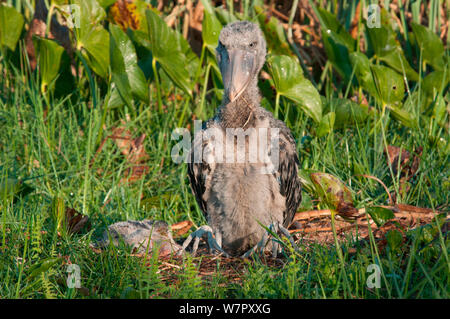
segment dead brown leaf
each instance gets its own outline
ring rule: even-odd
[[[122,184],[124,182],[134,182],[139,180],[149,172],[149,167],[146,165],[135,165],[137,166],[132,166],[128,168],[124,171],[124,176],[121,180]]]
[[[171,230],[174,235],[172,236],[176,237],[174,238],[179,237],[188,232],[189,230],[193,225],[192,221],[186,220],[171,225]]]
[[[146,135],[145,133],[141,135],[134,139],[132,137],[131,132],[123,127],[113,128],[113,134],[109,138],[113,139],[113,140],[123,155],[125,155],[128,161],[133,164],[139,164],[148,159],[148,155],[145,151],[144,142]]]
[[[201,1],[198,1],[198,2],[193,12],[192,18],[190,21],[190,27],[197,30],[197,31],[201,32],[202,30],[203,13],[204,9],[203,5]]]
[[[88,224],[89,218],[87,215],[83,215],[79,213],[79,212],[72,208],[67,207],[65,211],[66,219],[66,223],[68,232],[73,234],[78,233],[86,226],[90,227],[89,222]]]
[[[396,175],[400,169],[400,177],[407,177],[408,180],[416,173],[419,167],[420,159],[422,152],[422,147],[417,148],[413,155],[408,151],[392,145],[388,145],[387,149],[385,150],[388,156],[388,163],[392,168],[394,175]]]
[[[112,135],[111,135],[107,138],[111,138],[116,144],[119,149],[123,155],[128,156],[130,152],[131,146],[131,142],[132,136],[130,130],[125,129],[123,126],[119,126],[121,127],[113,127],[112,131]],[[126,125],[124,121],[122,121],[122,125]]]
[[[353,203],[348,201],[344,200],[343,192],[342,191],[337,194],[339,199],[336,209],[339,215],[346,218],[354,219],[358,213],[358,210],[354,207]]]
[[[124,178],[122,178],[121,182],[133,182],[139,180],[149,172],[149,167],[144,164],[149,157],[145,150],[144,141],[146,137],[145,132],[136,138],[132,139],[132,133],[124,127],[125,123],[126,122],[122,121],[122,126],[118,127],[113,127],[112,132],[113,134],[107,137],[112,139],[115,143],[122,154],[126,157],[127,161],[130,165],[124,172]],[[100,148],[96,151],[96,156],[99,152]],[[101,148],[104,144],[104,140],[101,145]]]

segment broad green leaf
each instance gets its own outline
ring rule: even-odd
[[[317,8],[318,16],[322,29],[322,33],[333,34],[334,39],[338,42],[343,45],[347,48],[349,52],[353,52],[355,50],[356,42],[340,23],[334,15],[322,8]]]
[[[124,100],[121,96],[118,89],[116,84],[113,78],[110,89],[110,95],[108,101],[108,108],[117,108],[122,106],[125,104]]]
[[[367,206],[366,211],[371,217],[374,221],[378,227],[380,227],[386,223],[388,221],[394,218],[395,218],[395,216],[392,210],[377,206],[371,206],[373,207],[368,207]]]
[[[370,94],[375,97],[377,96],[377,90],[373,78],[371,70],[371,64],[368,58],[363,53],[359,52],[354,52],[350,54],[350,60],[352,65],[355,70],[355,75],[361,87]]]
[[[408,112],[413,112],[417,114],[419,114],[423,112],[428,106],[432,101],[432,100],[428,95],[423,92],[423,90],[419,90],[417,89],[408,96],[403,105],[402,109]]]
[[[262,7],[258,6],[255,6],[254,9],[257,14],[259,25],[263,33],[267,43],[268,52],[273,54],[282,55],[294,56],[293,52],[290,49],[290,47],[286,37],[284,29],[282,25],[279,20],[272,16],[269,18]]]
[[[335,33],[331,31],[329,32],[322,31],[322,37],[326,53],[329,60],[333,65],[340,75],[348,82],[352,73],[352,67],[349,58],[349,50],[347,46],[340,40],[338,38]]]
[[[204,18],[202,24],[202,35],[203,43],[212,54],[215,55],[215,50],[218,44],[218,40],[220,32],[222,28],[222,25],[213,12],[211,13],[206,10],[204,12]]]
[[[328,110],[334,110],[335,116],[334,128],[343,128],[358,123],[362,123],[366,121],[369,115],[374,113],[375,111],[371,109],[366,105],[362,105],[347,99],[336,98],[332,98],[329,103],[326,104],[325,109]]]
[[[350,81],[350,77],[353,71],[349,58],[349,54],[355,50],[356,42],[340,23],[334,15],[323,9],[317,8],[316,12],[320,21],[323,41],[325,50],[328,58],[340,75],[344,78],[346,82]]]
[[[306,114],[312,118],[318,123],[321,121],[322,115],[322,108],[320,96],[316,88],[312,85],[310,81],[304,78],[302,70],[299,64],[295,58],[283,55],[279,56],[269,56],[268,61],[269,67],[274,83],[276,89],[279,94],[299,104]]]
[[[390,68],[384,66],[378,65],[372,65],[371,68],[374,78],[378,93],[378,97],[385,105],[392,106],[397,104],[403,100],[405,88],[404,85],[403,77],[399,74]]]
[[[390,16],[385,9],[382,9],[381,14],[381,19],[382,25],[378,28],[371,28],[366,25],[366,29],[369,37],[369,41],[377,59],[382,61],[401,74],[405,74],[409,80],[419,81],[419,76],[415,70],[409,64],[399,43],[396,39],[397,35],[396,31],[392,28]]]
[[[387,67],[378,65],[373,65],[371,68],[377,88],[377,94],[375,96],[381,103],[389,108],[393,117],[398,121],[408,127],[415,127],[417,124],[417,119],[413,118],[413,114],[404,109],[400,108],[402,104],[400,103],[403,99],[405,90],[404,85],[403,77],[393,70]]]
[[[4,46],[8,47],[12,51],[14,51],[18,40],[21,34],[24,23],[24,19],[20,13],[16,11],[16,9],[8,6],[4,3],[0,3],[0,46]]]
[[[330,112],[325,115],[322,118],[320,122],[316,131],[316,133],[317,137],[321,137],[326,135],[333,131],[336,116],[335,112]]]
[[[136,98],[148,103],[148,93],[146,80],[144,74],[137,63],[137,56],[133,44],[126,34],[116,25],[110,25],[110,31],[111,35],[110,39],[111,65],[113,80],[116,84],[121,96],[130,99],[129,95],[130,93]],[[128,103],[131,101],[124,100]]]
[[[106,18],[106,13],[104,9],[100,6],[97,0],[86,1],[82,0],[72,0],[73,4],[78,5],[80,9],[80,30],[78,30],[83,37],[85,32],[86,33],[90,32],[91,28],[95,28],[99,24]]]
[[[140,42],[144,41],[148,43],[148,38],[145,32],[141,30],[137,30],[133,31],[132,29],[128,29],[127,32],[128,37],[131,39],[135,47],[136,52],[138,60],[138,64],[141,69],[144,73],[147,80],[155,78],[153,73],[152,66],[153,56],[151,51],[149,48],[149,43],[146,47]],[[138,39],[138,36],[139,36],[143,39]],[[145,22],[145,29],[147,28]],[[139,33],[140,35],[136,35]]]
[[[393,52],[399,45],[396,40],[396,34],[394,30],[388,25],[381,25],[379,28],[375,27],[371,28],[366,25],[367,34],[369,35],[370,44],[374,52],[376,57],[382,57],[387,55]]]
[[[355,74],[361,87],[378,100],[378,102],[391,108],[398,106],[403,99],[405,90],[403,78],[401,75],[390,68],[385,66],[371,64],[367,57],[363,54],[359,52],[350,53],[350,59],[355,70]]]
[[[412,28],[415,38],[415,40],[421,50],[423,60],[427,62],[433,66],[437,70],[443,70],[445,61],[444,60],[444,47],[439,37],[431,30],[417,23],[413,22],[411,24]]]
[[[411,112],[408,112],[407,110],[394,106],[390,106],[389,108],[392,115],[394,119],[395,119],[404,125],[411,128],[417,126],[417,119],[414,118]]]
[[[60,67],[61,57],[65,49],[56,42],[52,40],[33,36],[33,41],[35,49],[37,53],[39,64],[39,68],[41,79],[41,92],[46,93],[54,87],[53,82],[56,78]]]
[[[406,76],[409,80],[415,81],[419,81],[419,76],[417,72],[412,68],[404,55],[403,50],[399,47],[388,54],[383,56],[380,56],[379,59],[384,62],[399,73]]]
[[[116,39],[121,37],[121,35],[117,30],[118,26],[111,25],[110,30],[110,45],[109,43],[110,53],[112,82],[114,83],[118,93],[124,103],[131,107],[132,96],[130,82],[126,70],[124,58],[120,49],[120,39]]]
[[[161,66],[175,84],[187,93],[191,94],[193,85],[191,82],[187,66],[188,61],[182,46],[180,38],[174,30],[170,29],[164,21],[155,13],[151,10],[146,10],[147,33],[135,32],[136,38],[143,46],[148,48],[151,51],[154,58]]]
[[[86,60],[88,64],[96,74],[105,79],[108,75],[108,68],[110,64],[110,56],[106,53],[109,52],[109,34],[102,26],[98,26],[90,30],[93,32],[86,34],[85,37],[79,39],[79,42],[77,43],[77,47],[81,52],[82,55]]]
[[[324,173],[310,173],[311,180],[315,186],[315,189],[322,202],[326,203],[328,207],[335,210],[340,211],[344,208],[354,208],[351,210],[356,210],[353,205],[352,195],[350,189],[341,181],[336,177],[330,174]]]
[[[132,102],[131,88],[127,77],[125,73],[113,72],[111,77],[112,81],[115,85],[116,90],[111,90],[111,94],[110,101],[112,103],[111,107],[123,106],[121,105],[126,104],[130,107],[132,107],[131,100]],[[122,101],[122,102],[115,101],[118,95]],[[116,69],[118,67],[116,62]]]
[[[108,70],[110,62],[109,47],[109,33],[102,27],[101,22],[106,18],[106,13],[96,0],[89,1],[75,0],[74,3],[80,7],[80,24],[79,28],[75,28],[77,39],[76,49],[79,50],[91,69],[102,78],[106,78],[108,75]]]
[[[450,81],[450,70],[446,71],[448,72],[440,71],[434,71],[430,73],[423,79],[422,86],[423,91],[433,99],[436,95],[441,94],[446,87]]]

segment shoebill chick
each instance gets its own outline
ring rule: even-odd
[[[275,241],[268,241],[269,234],[263,226],[267,227],[274,232],[283,234],[293,241],[286,229],[291,222],[301,200],[301,186],[298,176],[298,158],[295,142],[290,131],[283,122],[274,118],[273,114],[260,106],[261,99],[258,87],[258,75],[265,62],[266,52],[266,43],[262,33],[258,26],[248,21],[240,21],[229,24],[222,29],[216,51],[224,86],[224,96],[221,105],[213,118],[204,123],[201,138],[196,134],[196,141],[202,146],[203,152],[211,144],[222,139],[211,139],[211,134],[204,133],[213,129],[223,134],[223,143],[232,141],[224,147],[225,156],[229,156],[231,152],[237,152],[238,147],[227,147],[238,144],[238,136],[229,137],[226,132],[244,131],[245,160],[235,160],[239,155],[231,154],[232,160],[209,160],[204,156],[201,161],[195,161],[192,150],[188,171],[191,187],[196,199],[208,222],[208,226],[203,226],[189,236],[183,246],[183,251],[195,237],[193,251],[196,252],[200,237],[207,235],[210,250],[233,256],[247,256],[257,250],[270,249],[275,257],[279,247]],[[261,147],[262,143],[258,138],[254,139],[253,134],[265,133],[276,138],[274,143],[268,137],[266,142],[267,154],[271,159],[272,171],[261,169],[268,166],[266,161],[250,159],[249,151],[256,146]],[[273,156],[276,151],[279,157]],[[278,161],[273,163],[273,157]]]

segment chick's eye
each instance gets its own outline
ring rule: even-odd
[[[257,42],[256,44],[256,42],[253,42],[249,44],[249,47],[252,48],[256,47]]]

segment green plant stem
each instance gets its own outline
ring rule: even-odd
[[[279,105],[280,99],[280,95],[277,91],[276,97],[275,108],[274,114],[275,118],[278,118]]]
[[[88,137],[86,149],[86,159],[84,171],[84,183],[83,192],[82,211],[83,215],[87,215],[87,196],[88,192],[89,170],[90,164],[91,148],[92,134],[93,120],[96,109],[91,110],[89,125]]]
[[[161,90],[160,86],[159,77],[156,66],[156,60],[154,57],[152,60],[152,67],[155,79],[156,88],[157,92],[157,96],[158,108],[159,112],[162,113],[162,105]]]
[[[234,0],[229,0],[228,3],[228,10],[231,16],[234,12]]]
[[[49,9],[46,21],[46,26],[45,37],[48,38],[51,31],[51,18],[53,14],[54,6],[53,4],[52,4]]]
[[[187,109],[188,106],[190,101],[190,98],[188,98],[185,103],[183,108],[182,113],[179,119],[177,127],[182,127]]]
[[[206,93],[209,77],[210,70],[211,68],[211,64],[208,64],[207,69],[206,67],[206,72],[203,85],[201,99],[200,105],[200,109],[199,111],[202,116],[203,116],[205,99]]]
[[[289,40],[293,42],[292,39],[292,25],[295,15],[298,4],[298,0],[294,0],[292,5],[290,14],[288,24],[288,36]]]
[[[249,4],[249,0],[244,0],[244,16],[247,20],[249,18],[248,13]]]
[[[22,275],[24,266],[24,262],[23,262],[21,264],[20,262],[20,267],[19,271],[18,280],[16,286],[16,293],[15,297],[17,300],[20,296],[20,291]],[[25,240],[22,258],[22,259],[25,262],[29,247],[29,236],[25,236]],[[28,233],[30,233],[30,227],[28,227]]]
[[[194,81],[194,85],[196,84],[201,73],[204,57],[205,56],[206,46],[207,45],[203,44],[200,59],[199,64],[195,74]]]
[[[93,100],[92,102],[93,108],[96,108],[97,106],[97,99],[95,87],[95,82],[89,67],[86,61],[83,57],[80,51],[76,51],[76,53],[78,57],[82,62],[88,76],[90,88]],[[81,50],[83,50],[82,47]]]
[[[3,194],[0,194],[2,197],[2,203],[0,207],[0,209],[2,212],[2,224],[6,226],[6,219],[7,207],[9,203],[7,196],[8,192],[8,171],[3,169],[1,173],[1,177],[0,181],[2,184],[4,180],[5,182],[4,190]],[[6,227],[2,227],[2,249],[6,249]],[[0,188],[4,186],[0,184]]]
[[[100,125],[99,126],[99,130],[97,135],[96,144],[94,145],[98,145],[100,143],[103,136],[103,125],[105,124],[106,116],[108,109],[108,104],[110,96],[110,90],[108,90],[107,94],[104,101],[102,116]]]
[[[327,60],[321,74],[319,83],[317,85],[317,89],[319,92],[321,91],[326,79],[326,77],[328,73],[328,69],[331,68],[331,64],[329,60]]]
[[[395,175],[393,171],[392,165],[389,165],[389,168],[392,179],[396,193],[397,194],[399,195],[400,194],[399,189],[399,184],[397,178],[395,178]],[[382,123],[381,128],[382,137],[384,148],[386,151],[388,149],[388,145],[385,133],[385,128],[383,124]],[[393,163],[389,157],[389,154],[387,153],[388,158],[389,162]],[[382,113],[381,118],[382,120],[384,118],[384,114],[383,115]],[[385,112],[384,111],[385,107],[383,107],[383,113]]]
[[[417,238],[414,238],[414,240],[410,248],[410,252],[404,278],[403,283],[403,295],[406,295],[408,290],[409,281],[411,276],[413,263],[414,263],[415,252],[417,249]]]

